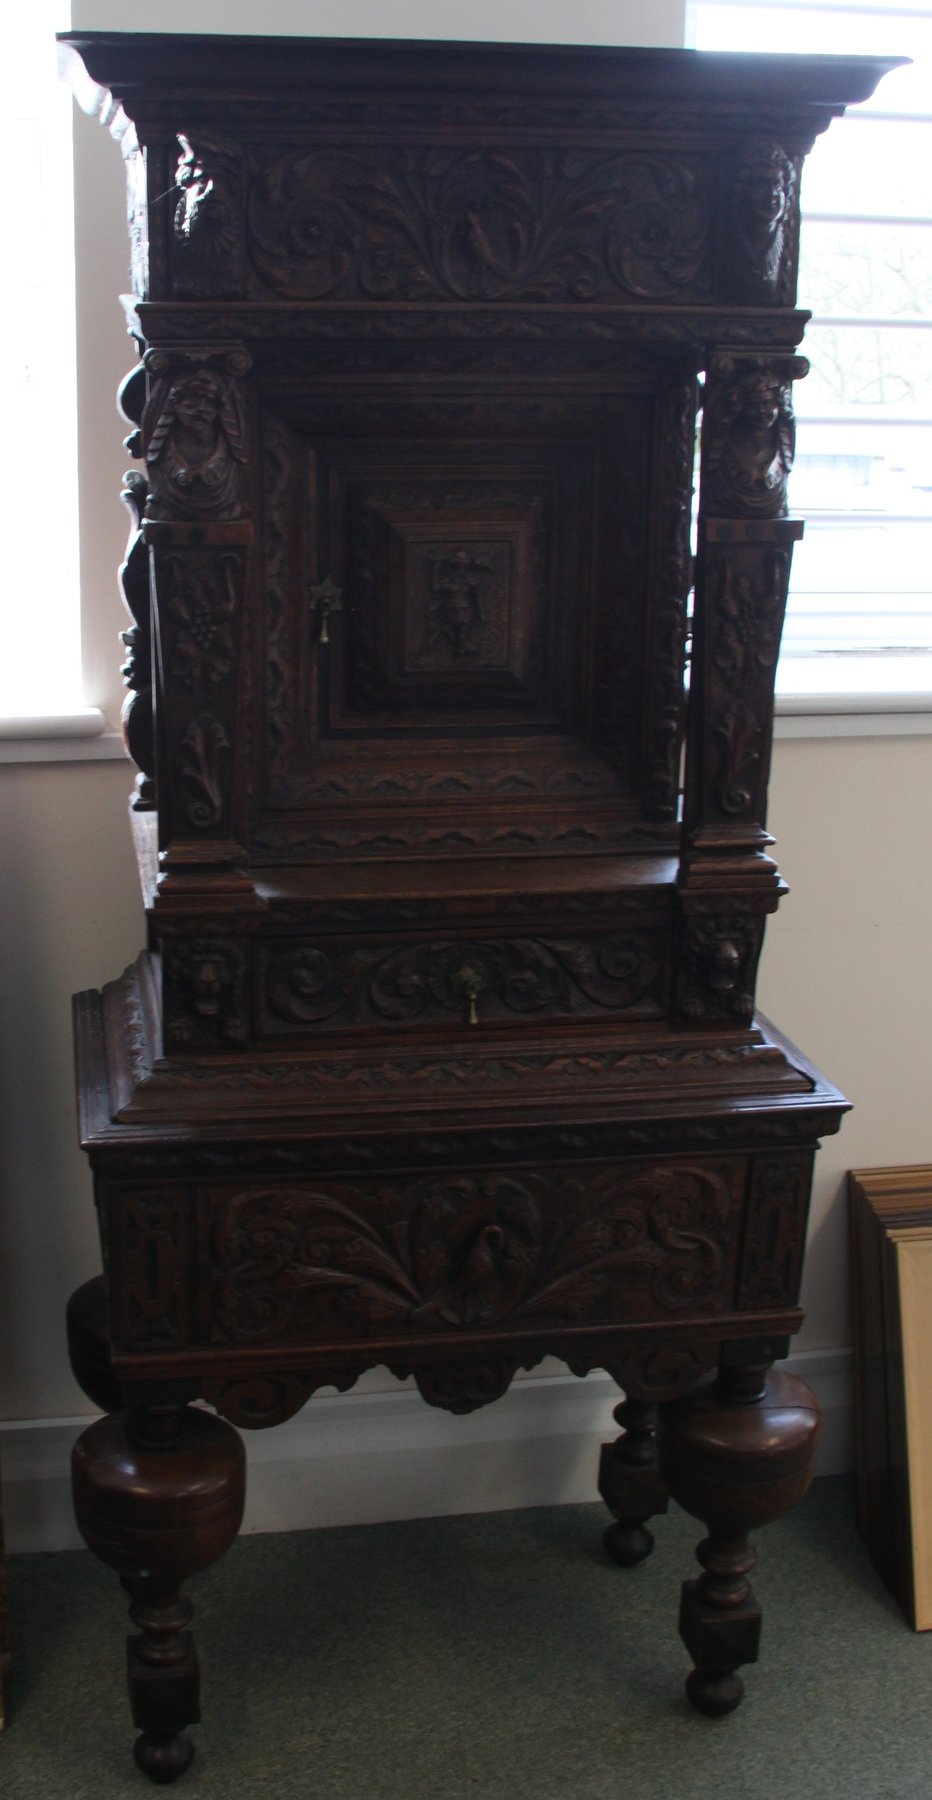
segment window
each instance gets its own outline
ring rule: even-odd
[[[76,467],[73,216],[70,173],[72,100],[57,78],[54,32],[63,9],[47,0],[36,0],[8,16],[7,61],[15,78],[2,110],[3,166],[25,172],[24,203],[17,208],[13,255],[3,293],[7,353],[4,436],[11,456],[10,476],[28,469],[29,480],[17,484],[5,546],[5,591],[0,612],[0,712],[13,716],[74,710],[81,692]]]
[[[932,693],[932,7],[917,4],[853,5],[846,0],[697,0],[692,9],[693,41],[698,49],[906,55],[915,63],[885,76],[871,102],[853,109],[818,139],[804,170],[799,294],[814,315],[802,346],[812,373],[795,389],[800,438],[792,485],[792,507],[807,519],[807,534],[795,553],[778,691],[817,694],[835,690]]]

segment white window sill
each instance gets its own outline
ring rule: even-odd
[[[44,715],[0,716],[0,763],[18,763],[60,761],[92,761],[126,759],[126,754],[120,733],[108,729],[105,716],[100,709],[83,707],[61,713]]]
[[[932,735],[932,657],[895,659],[826,657],[792,660],[781,665],[776,706],[775,737],[781,739],[869,736]],[[0,718],[0,763],[81,762],[128,759],[119,732],[108,729],[104,714],[97,708],[81,708],[58,714]]]
[[[932,734],[932,655],[908,655],[900,656],[815,656],[807,658],[784,658],[778,671],[775,737],[779,738],[916,735]]]

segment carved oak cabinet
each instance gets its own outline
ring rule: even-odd
[[[735,1706],[760,1630],[746,1533],[792,1504],[811,1476],[819,1409],[803,1384],[770,1369],[801,1320],[797,1302],[814,1147],[846,1103],[753,1009],[763,925],[783,892],[765,825],[775,669],[796,523],[786,512],[803,313],[794,310],[799,181],[804,152],[846,102],[866,97],[887,65],[859,60],[463,45],[72,34],[62,52],[79,97],[119,139],[128,170],[133,289],[125,309],[140,355],[121,396],[130,431],[126,741],[140,770],[131,807],[149,936],[136,967],[76,1004],[81,1135],[94,1169],[105,1273],[74,1296],[69,1320],[75,1371],[106,1414],[77,1444],[74,1493],[82,1532],[132,1592],[129,1674],[140,1767],[168,1781],[190,1761],[198,1672],[180,1583],[230,1544],[243,1509],[242,1428],[276,1424],[324,1385],[345,1389],[375,1363],[414,1378],[427,1402],[461,1413],[499,1397],[517,1371],[555,1354],[577,1373],[606,1368],[624,1390],[621,1439],[603,1450],[600,1487],[616,1520],[605,1541],[622,1564],[650,1550],[645,1521],[673,1494],[709,1528],[681,1613],[694,1703],[712,1714]],[[702,420],[695,554],[690,522],[699,406]]]

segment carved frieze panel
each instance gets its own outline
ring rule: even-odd
[[[248,246],[253,267],[270,290],[289,299],[395,301],[571,301],[710,297],[713,273],[709,207],[715,174],[711,157],[699,154],[551,150],[533,146],[495,149],[428,146],[294,149],[268,163],[251,181],[247,209]]]
[[[557,1169],[396,1180],[333,1182],[316,1189],[300,1183],[242,1190],[214,1189],[201,1216],[203,1279],[198,1285],[208,1307],[202,1323],[213,1343],[309,1342],[365,1336],[406,1337],[503,1328],[527,1331],[703,1314],[725,1305],[734,1271],[743,1164],[722,1159],[713,1164],[649,1165],[622,1174],[612,1165],[576,1171]]]
[[[464,1025],[527,1017],[578,1016],[608,1010],[642,1017],[657,1016],[662,1010],[666,981],[666,943],[663,931],[656,929],[613,932],[588,939],[486,939],[371,947],[338,940],[295,946],[263,946],[260,951],[260,1023],[265,1035],[301,1032],[311,1027],[389,1024],[394,1028],[438,1021]]]

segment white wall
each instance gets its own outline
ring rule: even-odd
[[[130,768],[114,761],[0,767],[0,1419],[17,1423],[0,1435],[10,1544],[49,1547],[70,1540],[65,1473],[70,1427],[51,1422],[88,1409],[67,1368],[62,1315],[69,1291],[99,1267],[88,1172],[75,1144],[68,995],[116,975],[142,943],[142,921],[125,815]],[[804,1298],[809,1317],[800,1343],[839,1401],[828,1466],[842,1466],[848,1453],[845,1372],[848,1337],[843,1173],[849,1166],[932,1159],[927,1022],[932,1016],[932,968],[927,937],[932,848],[925,825],[932,774],[932,735],[779,741],[775,752],[771,821],[792,893],[769,928],[760,987],[762,1005],[856,1102],[856,1111],[820,1154]],[[268,1527],[588,1497],[592,1490],[595,1440],[607,1427],[611,1395],[597,1376],[580,1385],[544,1369],[505,1401],[468,1421],[450,1420],[396,1394],[382,1371],[365,1380],[362,1394],[312,1402],[313,1433],[300,1425],[253,1438],[252,1525]],[[117,633],[124,623],[113,578],[127,528],[116,497],[125,460],[110,398],[129,361],[113,294],[126,279],[120,158],[97,123],[81,118],[76,126],[77,178],[83,202],[79,235],[83,560],[88,620],[89,701],[114,709],[119,702]],[[394,32],[414,9],[402,0],[341,0],[341,4],[298,7],[317,26],[390,10]],[[252,5],[184,8],[161,0],[164,28],[202,27],[208,15],[255,17]],[[657,7],[574,6],[574,35],[595,39],[596,13],[657,22]],[[441,9],[452,35],[479,35],[492,9],[500,27],[507,12],[471,1],[468,32],[459,5]],[[527,2],[541,36],[555,37],[565,0]],[[75,7],[76,23],[125,28],[122,6]],[[263,9],[263,28],[295,13],[292,8]],[[499,36],[518,36],[515,1]]]

